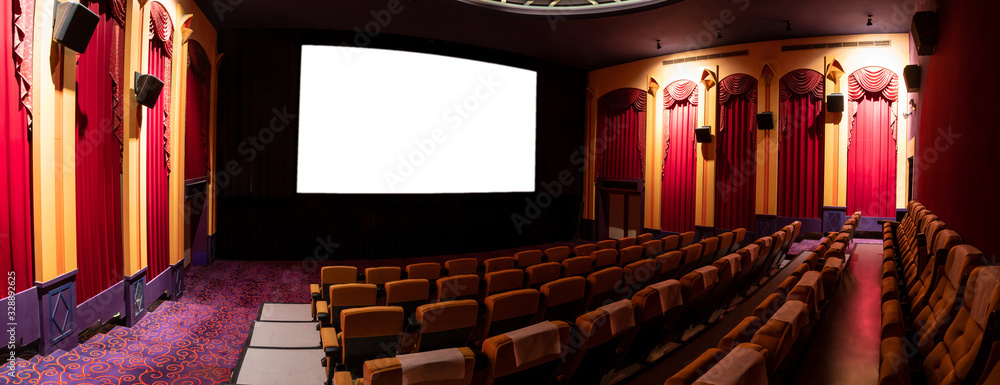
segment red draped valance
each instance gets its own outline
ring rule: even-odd
[[[897,101],[898,91],[898,78],[895,73],[885,68],[875,66],[862,68],[852,73],[848,78],[849,96],[852,101],[860,100],[864,95],[865,92],[870,92],[881,93],[884,97],[892,102]]]
[[[607,93],[598,99],[598,114],[601,115],[614,111],[619,111],[634,108],[637,110],[645,111],[646,97],[645,99],[646,91],[634,88],[622,88]]]
[[[725,77],[719,84],[719,104],[725,104],[732,96],[743,97],[750,101],[756,102],[757,94],[757,80],[752,76],[747,74],[739,73]]]
[[[824,95],[823,75],[817,71],[809,69],[798,69],[790,72],[783,76],[779,81],[779,99],[787,99],[791,98],[793,94],[809,94],[814,98],[822,100]]]
[[[126,7],[127,5],[126,0],[108,0],[111,9],[111,13],[114,19],[120,27],[124,28],[126,15]]]
[[[678,101],[687,100],[696,105],[698,100],[697,83],[689,80],[679,80],[669,84],[664,90],[664,102],[663,109],[669,109]]]
[[[28,127],[31,127],[33,114],[31,86],[33,79],[32,69],[33,45],[34,0],[14,0],[13,5],[13,49],[14,63],[16,70],[16,80],[19,86],[19,103],[26,110]]]
[[[210,78],[211,72],[211,65],[207,54],[203,47],[200,44],[193,40],[189,40],[188,47],[188,61],[187,59],[188,68],[192,70],[193,73],[204,78]]]
[[[170,15],[164,6],[158,2],[154,1],[150,3],[150,39],[155,37],[163,42],[167,56],[172,56],[172,39],[173,27]]]

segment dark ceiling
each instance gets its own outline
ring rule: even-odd
[[[609,16],[574,17],[558,12],[548,16],[522,15],[474,5],[458,0],[286,0],[195,0],[217,29],[242,28],[280,28],[315,29],[375,31],[379,34],[392,34],[454,42],[496,49],[571,65],[590,70],[650,57],[702,48],[768,40],[833,35],[908,32],[917,0],[700,0],[668,1],[653,9]],[[395,15],[387,11],[388,2],[398,2]],[[869,14],[873,15],[874,26],[865,26]],[[656,39],[662,40],[662,49],[656,49]],[[716,36],[719,25],[723,30],[721,39]],[[792,29],[786,30],[786,20],[790,20]]]

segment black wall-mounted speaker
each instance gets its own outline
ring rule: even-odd
[[[695,128],[696,140],[697,143],[709,143],[712,141],[711,126],[703,126]]]
[[[53,27],[53,40],[79,53],[84,53],[87,48],[99,21],[99,16],[80,3],[71,1],[68,1],[58,4]]]
[[[827,112],[844,112],[844,95],[837,93],[827,95]]]
[[[774,128],[774,121],[772,112],[768,111],[769,112],[758,113],[756,116],[757,126],[759,130],[770,130]]]
[[[907,92],[918,92],[920,88],[921,84],[921,70],[919,65],[905,65],[903,73],[905,79]]]
[[[135,85],[136,99],[139,104],[152,109],[155,105],[164,85],[163,81],[152,75],[148,74],[140,74],[136,73]]]
[[[930,11],[921,11],[914,14],[911,25],[911,35],[918,55],[923,56],[932,55],[935,51],[938,41],[938,24],[936,12]]]

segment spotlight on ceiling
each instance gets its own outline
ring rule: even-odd
[[[789,20],[787,21],[786,22],[786,31],[791,31],[792,27],[791,26],[791,21]]]
[[[873,26],[873,15],[868,15],[867,26]]]
[[[661,42],[658,38],[656,41],[656,47],[657,49],[661,49],[662,48],[661,46]]]
[[[722,29],[718,29],[717,32],[717,38],[720,39],[723,37],[722,34]]]

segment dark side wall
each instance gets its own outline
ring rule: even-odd
[[[922,57],[923,83],[919,97],[919,127],[914,154],[914,166],[917,172],[915,197],[962,236],[966,243],[974,245],[990,256],[995,256],[1000,250],[997,242],[1000,212],[996,197],[1000,188],[1000,124],[997,117],[997,91],[1000,87],[1000,42],[996,19],[1000,11],[1000,2],[940,0],[938,6],[940,41],[934,56]]]
[[[413,38],[382,36],[369,44],[373,47],[442,54],[538,70],[536,162],[536,193],[416,195],[366,195],[296,194],[296,188],[300,53],[302,44],[342,45],[354,35],[328,31],[281,30],[223,30],[219,32],[220,67],[217,138],[218,200],[217,257],[227,259],[280,259],[293,260],[319,257],[339,259],[358,258],[390,258],[471,252],[574,239],[581,216],[582,168],[570,160],[583,144],[586,72],[575,68],[484,49]],[[410,94],[414,98],[420,98],[420,90],[385,90]]]

